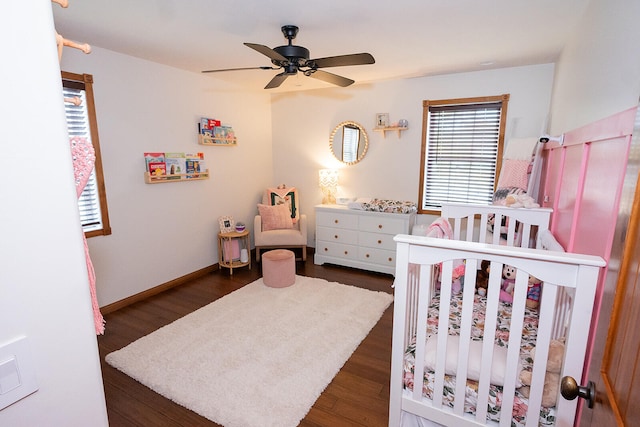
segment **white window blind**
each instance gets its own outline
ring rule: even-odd
[[[71,98],[78,97],[81,101],[80,106],[65,102],[65,109],[68,132],[70,137],[79,136],[91,141],[91,135],[88,115],[86,98],[82,83],[78,82],[65,81],[63,83],[63,93],[65,98]],[[78,200],[81,223],[85,232],[102,229],[103,228],[98,187],[94,167],[89,180]]]
[[[461,105],[429,105],[426,126],[427,149],[424,160],[422,210],[437,210],[444,202],[452,202],[478,204],[490,204],[493,196],[499,149],[502,102],[492,102]]]

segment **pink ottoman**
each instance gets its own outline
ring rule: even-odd
[[[262,256],[262,261],[263,281],[265,285],[270,287],[279,288],[290,286],[294,284],[296,271],[295,264],[295,253],[289,250],[278,249],[265,252]]]

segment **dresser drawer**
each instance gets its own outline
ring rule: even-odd
[[[372,216],[362,216],[359,221],[359,230],[364,231],[381,233],[394,235],[406,233],[407,227],[406,218],[400,218],[378,217]]]
[[[337,212],[316,212],[316,220],[317,226],[322,227],[327,227],[349,229],[356,230],[358,226],[358,216],[354,215]]]
[[[359,249],[358,256],[359,260],[364,262],[371,263],[383,266],[389,266],[394,267],[396,258],[396,252],[386,250],[371,248],[360,247]]]
[[[316,253],[323,256],[355,260],[358,259],[358,247],[356,246],[336,243],[323,241],[318,241],[317,244]]]
[[[395,251],[396,243],[393,239],[394,235],[390,234],[374,233],[370,232],[366,232],[360,231],[358,235],[358,243],[360,246]]]
[[[356,230],[348,229],[344,229],[332,227],[331,228],[318,226],[317,228],[316,239],[319,241],[348,244],[353,245],[358,245],[358,233]]]

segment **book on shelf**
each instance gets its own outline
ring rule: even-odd
[[[164,162],[150,162],[149,165],[149,172],[151,176],[166,176],[166,163]]]
[[[204,161],[204,153],[199,153],[193,154],[185,154],[185,163],[186,177],[187,179],[191,178],[195,178],[199,177],[199,174],[202,170],[200,163]]]
[[[209,135],[209,136],[213,135],[213,131],[214,127],[219,126],[220,126],[221,122],[219,120],[203,117],[202,116],[199,125],[199,132],[204,135]]]
[[[165,153],[165,158],[167,179],[180,179],[180,175],[186,173],[186,162],[185,153]]]
[[[234,138],[234,132],[231,126],[216,126],[213,130],[213,136],[215,140],[222,141],[225,143],[232,143]]]
[[[145,167],[147,172],[151,172],[150,168],[149,167],[150,163],[154,162],[155,163],[165,162],[165,157],[164,153],[158,152],[145,152],[144,155],[145,163]]]

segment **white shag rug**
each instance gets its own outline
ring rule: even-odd
[[[296,427],[326,387],[380,318],[393,299],[391,294],[376,292],[315,278],[296,276],[296,284],[285,288],[268,288],[260,279],[106,356],[108,363],[160,394],[213,421],[228,427]]]

